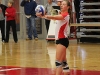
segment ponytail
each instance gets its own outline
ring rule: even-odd
[[[70,26],[70,22],[71,14],[71,6],[70,8],[71,5],[69,0],[63,0],[66,1],[68,7],[69,7],[68,11],[69,15],[69,24]]]
[[[71,9],[69,7],[68,11],[69,15],[69,26],[71,22],[70,18],[71,20]]]

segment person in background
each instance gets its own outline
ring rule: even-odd
[[[25,40],[32,40],[32,33],[34,35],[34,39],[37,40],[38,40],[38,37],[36,27],[35,20],[36,14],[35,16],[36,12],[35,14],[35,9],[37,5],[37,3],[35,1],[31,0],[22,0],[21,5],[23,8],[24,6],[24,10],[26,17],[28,30],[28,38]]]
[[[2,37],[2,42],[6,41],[5,40],[5,11],[7,7],[8,6],[6,6],[2,4],[1,3],[2,0],[0,0],[0,25]]]
[[[8,8],[6,10],[5,14],[7,18],[7,22],[6,31],[6,38],[5,43],[8,43],[9,41],[9,37],[10,25],[12,27],[13,35],[13,37],[16,44],[18,41],[16,28],[16,24],[15,20],[16,12],[15,8],[13,7],[13,3],[15,3],[11,0],[12,1],[8,1]]]
[[[80,12],[79,14],[80,10],[80,0],[74,0],[75,9],[76,15],[77,23],[80,23],[80,18],[79,20],[80,16]]]
[[[52,7],[52,6],[56,6],[58,5],[51,0],[48,0],[48,2],[45,6],[45,11],[46,9],[45,14],[47,15],[51,15]],[[48,33],[50,22],[50,20],[45,19],[45,23],[47,32]]]
[[[61,4],[63,0],[57,0],[57,5],[60,6],[61,6]]]

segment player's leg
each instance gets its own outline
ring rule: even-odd
[[[66,47],[60,44],[58,44],[56,48],[56,75],[61,75],[63,69],[62,68],[62,64],[64,57],[64,56],[66,52]]]
[[[69,67],[66,56],[67,56],[66,53],[65,51],[65,53],[64,58],[62,63],[64,75],[69,75],[70,69],[69,71]],[[69,49],[67,49],[69,45],[69,42],[68,38],[66,38],[61,41],[61,42],[66,48],[66,52],[67,50]]]
[[[64,75],[69,75],[70,73],[69,67],[66,57],[66,52],[64,58],[64,59],[62,63],[62,64]]]

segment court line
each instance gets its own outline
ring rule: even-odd
[[[7,71],[14,70],[18,70],[22,68],[12,68],[10,69],[4,69],[0,70],[0,72]]]

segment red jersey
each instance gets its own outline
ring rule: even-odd
[[[8,7],[6,10],[6,12],[9,14],[5,14],[7,17],[7,21],[11,20],[15,20],[16,11],[14,7]]]
[[[57,23],[55,31],[55,38],[56,40],[62,38],[67,38],[68,36],[68,32],[69,20],[69,15],[66,11],[65,13],[60,14],[64,17],[64,20],[57,20]]]

